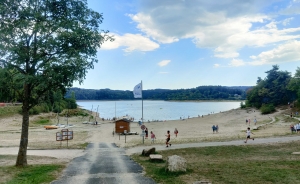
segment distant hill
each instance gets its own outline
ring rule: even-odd
[[[199,87],[188,89],[178,89],[174,90],[168,89],[159,89],[143,90],[143,99],[148,100],[242,100],[246,99],[246,93],[247,89],[251,88],[253,86],[199,86]],[[71,97],[71,94],[74,93],[76,100],[131,100],[135,99],[133,96],[133,92],[129,90],[121,90],[99,89],[92,89],[74,88],[70,88],[67,92],[65,96],[67,98]]]

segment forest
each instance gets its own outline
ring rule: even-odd
[[[174,90],[168,89],[162,89],[144,90],[142,91],[143,99],[150,100],[246,100],[246,90],[252,87],[248,86],[239,86],[235,87],[217,86],[199,86],[199,87],[188,89],[178,89]],[[76,100],[130,100],[134,99],[132,91],[128,90],[121,90],[99,89],[100,90],[91,89],[71,88],[66,92],[66,97],[69,98],[74,92]]]

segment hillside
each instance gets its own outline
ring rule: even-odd
[[[199,86],[199,87],[188,89],[175,89],[177,90],[169,89],[159,89],[143,90],[143,99],[150,100],[242,100],[246,99],[246,90],[252,87],[250,86]],[[134,99],[132,91],[128,90],[122,90],[100,89],[90,89],[74,88],[70,88],[66,94],[66,98],[71,97],[72,93],[74,93],[76,100],[130,100]]]

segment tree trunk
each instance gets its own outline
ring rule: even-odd
[[[29,121],[29,86],[28,84],[24,84],[24,91],[22,111],[23,115],[22,122],[22,128],[21,137],[20,141],[19,150],[16,162],[16,166],[27,166],[27,153],[28,139]]]

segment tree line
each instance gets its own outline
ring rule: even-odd
[[[241,105],[244,107],[254,107],[262,109],[262,113],[267,113],[274,112],[276,106],[283,105],[289,105],[292,107],[297,106],[295,107],[300,107],[300,68],[297,67],[294,77],[292,77],[291,73],[287,71],[280,71],[278,65],[273,65],[271,70],[264,72],[268,75],[263,79],[258,77],[256,86],[247,90],[247,96],[246,103]]]
[[[188,89],[178,89],[174,90],[168,89],[158,89],[144,90],[142,91],[143,99],[150,100],[246,100],[246,90],[252,87],[248,86],[238,86],[234,87],[218,86],[199,86],[199,87]],[[73,92],[75,95],[76,100],[134,100],[133,92],[129,90],[121,90],[99,89],[100,90],[93,89],[71,88],[67,91],[66,95],[67,99]]]

